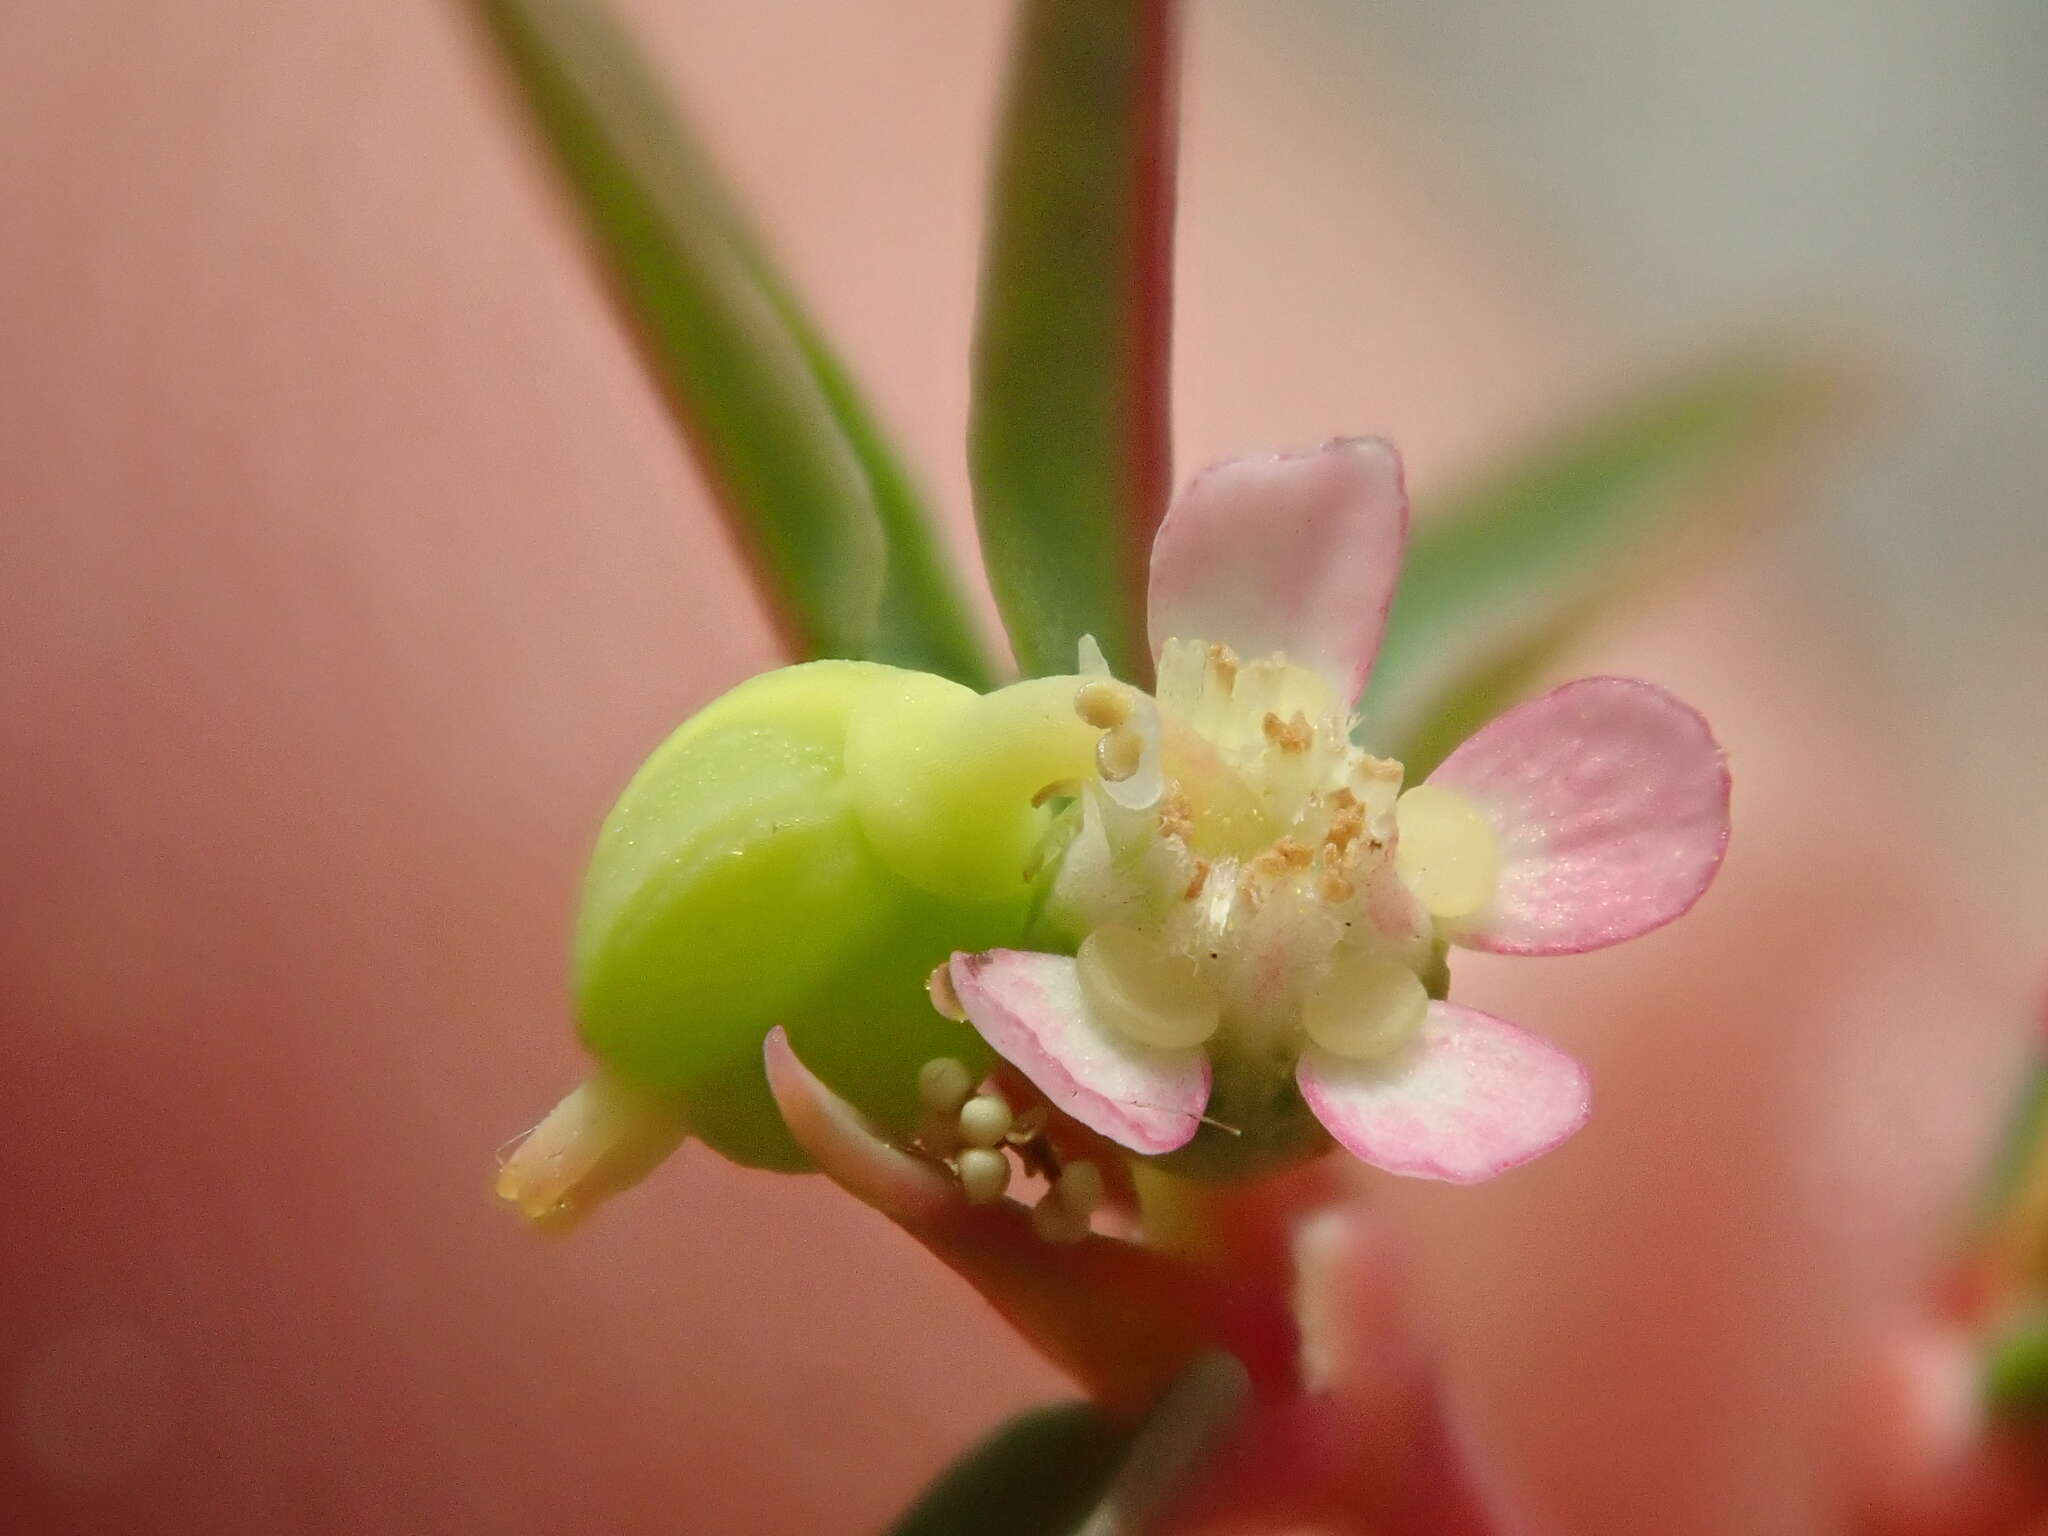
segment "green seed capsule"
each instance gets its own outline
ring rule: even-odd
[[[829,661],[777,670],[737,687],[678,730],[636,775],[603,827],[586,882],[575,950],[580,1031],[588,1047],[619,1077],[676,1099],[692,1133],[739,1163],[790,1170],[806,1166],[773,1105],[760,1062],[764,1033],[780,1023],[806,1065],[889,1132],[906,1135],[919,1116],[919,1068],[936,1057],[957,1058],[977,1079],[993,1059],[973,1029],[935,1012],[924,982],[951,951],[1021,943],[1030,900],[1025,866],[1044,824],[1025,785],[977,771],[987,758],[955,748],[980,736],[965,720],[1001,698],[879,664]],[[850,762],[849,734],[863,743]],[[1067,731],[1052,756],[1065,757]]]

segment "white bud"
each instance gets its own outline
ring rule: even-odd
[[[937,1115],[949,1116],[957,1112],[972,1093],[973,1083],[967,1068],[959,1061],[949,1058],[936,1058],[925,1063],[918,1075],[918,1092],[921,1103]]]
[[[1001,1152],[975,1147],[962,1151],[957,1162],[957,1171],[963,1191],[969,1202],[976,1205],[992,1203],[1003,1195],[1009,1184],[1011,1173],[1009,1161]]]
[[[1009,1106],[999,1095],[983,1094],[968,1100],[959,1112],[959,1129],[961,1137],[968,1146],[979,1148],[992,1148],[1004,1140],[1012,1127],[1013,1119]]]

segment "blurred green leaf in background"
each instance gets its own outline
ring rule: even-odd
[[[1419,519],[1380,654],[1362,708],[1368,743],[1401,759],[1412,782],[1427,774],[1455,744],[1531,689],[1562,646],[1600,612],[1636,591],[1659,553],[1672,548],[1733,551],[1755,522],[1733,514],[1762,471],[1781,468],[1830,424],[1843,396],[1843,374],[1812,355],[1780,344],[1759,347],[1679,371],[1646,393],[1563,434]]]
[[[985,563],[1019,666],[1027,676],[1072,671],[1079,637],[1093,633],[1117,675],[1150,684],[1143,598],[1151,539],[1172,490],[1168,382],[1177,94],[1177,14],[1172,0],[1025,0],[995,168],[974,349],[970,465]]]
[[[795,657],[836,656],[882,660],[940,673],[980,688],[995,676],[965,611],[960,589],[906,471],[888,446],[848,374],[800,309],[620,29],[591,0],[478,0],[479,8],[558,167],[574,193],[587,233],[639,342]]]

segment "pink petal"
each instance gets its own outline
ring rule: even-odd
[[[1231,460],[1201,473],[1174,499],[1155,538],[1150,566],[1149,633],[1155,654],[1170,637],[1226,644],[1247,660],[1279,651],[1326,676],[1346,706],[1361,693],[1381,639],[1405,544],[1409,511],[1397,452],[1381,439],[1339,439],[1312,453]]]
[[[1209,1060],[1201,1050],[1169,1051],[1142,1046],[1090,1021],[1084,1005],[1075,962],[1071,957],[1016,950],[996,950],[978,954],[954,954],[950,978],[970,1021],[994,1049],[1068,1116],[1120,1145],[1143,1154],[1160,1154],[1184,1146],[1195,1135],[1212,1086]]]
[[[1724,755],[1703,716],[1656,686],[1633,679],[1597,677],[1566,684],[1497,718],[1460,746],[1428,779],[1471,799],[1492,823],[1501,843],[1501,882],[1489,912],[1451,937],[1466,947],[1512,954],[1576,954],[1633,938],[1681,916],[1702,896],[1720,866],[1728,841],[1730,782]]]
[[[1420,1039],[1405,1053],[1386,1063],[1352,1062],[1313,1048],[1297,1065],[1297,1081],[1311,1111],[1341,1145],[1367,1163],[1393,1173],[1465,1183],[1486,1180],[1557,1146],[1584,1125],[1589,1113],[1589,1088],[1583,1069],[1571,1057],[1501,1018],[1438,1000],[1430,1004]]]

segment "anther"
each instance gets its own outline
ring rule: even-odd
[[[1162,836],[1179,836],[1185,841],[1193,831],[1193,807],[1187,795],[1177,784],[1165,791],[1160,808],[1160,831]]]
[[[1097,742],[1096,755],[1098,770],[1102,778],[1111,782],[1123,782],[1133,777],[1141,765],[1145,743],[1137,731],[1126,726],[1120,726],[1109,731]]]
[[[1292,754],[1306,752],[1313,741],[1313,733],[1305,717],[1298,711],[1289,719],[1283,720],[1276,712],[1268,711],[1263,718],[1262,727],[1267,740],[1281,751]]]
[[[1205,885],[1211,870],[1211,865],[1207,860],[1197,859],[1194,864],[1192,876],[1183,894],[1183,900],[1192,902],[1199,897]]]
[[[1288,874],[1307,869],[1313,860],[1313,851],[1306,845],[1291,837],[1283,837],[1272,844],[1255,858],[1252,865],[1255,872],[1268,880],[1276,880]]]
[[[1238,657],[1226,646],[1211,643],[1208,650],[1208,666],[1226,695],[1233,691],[1239,668]]]
[[[1099,679],[1083,684],[1076,694],[1074,706],[1077,714],[1085,723],[1098,729],[1109,730],[1126,725],[1133,712],[1133,704],[1127,690],[1114,683]]]
[[[1363,812],[1354,804],[1339,807],[1333,814],[1326,833],[1326,841],[1334,848],[1341,852],[1364,831]]]
[[[940,963],[928,976],[926,988],[934,1010],[944,1017],[956,1022],[964,1022],[968,1016],[952,982],[949,963]],[[927,1063],[927,1068],[940,1064]]]
[[[1011,1169],[1009,1161],[1001,1152],[981,1147],[970,1147],[960,1153],[955,1167],[965,1196],[969,1203],[978,1205],[992,1203],[1004,1194],[1010,1181]]]
[[[1353,881],[1339,871],[1326,870],[1319,884],[1319,893],[1325,903],[1334,905],[1350,901],[1356,894],[1356,887]]]

